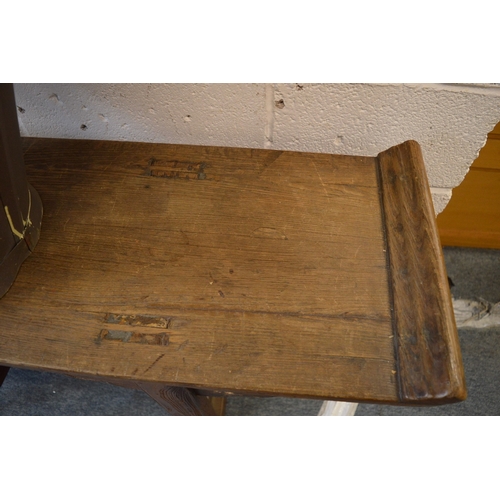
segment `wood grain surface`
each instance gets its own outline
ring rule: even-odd
[[[378,162],[375,158],[216,147],[44,139],[30,140],[25,158],[30,180],[41,195],[45,210],[43,231],[38,247],[23,267],[11,291],[0,301],[0,364],[75,374],[245,394],[278,395],[337,400],[400,403],[390,294],[378,175]],[[417,374],[429,385],[442,374],[437,372]],[[423,273],[429,287],[440,286],[439,276]],[[437,349],[456,348],[439,339],[440,332],[434,332]],[[407,269],[421,279],[420,260]],[[433,404],[432,395],[424,400],[415,392],[415,401]],[[405,370],[401,376],[419,385]]]
[[[420,147],[415,141],[409,141],[379,154],[381,180],[393,306],[393,313],[400,397],[402,402],[433,400],[449,401],[464,399],[466,395],[465,383],[459,346],[444,261],[436,228],[434,211]]]

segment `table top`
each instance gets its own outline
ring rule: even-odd
[[[30,182],[40,195],[44,208],[40,242],[22,267],[14,285],[0,303],[0,364],[115,380],[139,380],[233,393],[405,404],[440,404],[465,399],[465,384],[450,295],[423,162],[418,144],[410,141],[373,157],[363,157],[238,148],[54,139],[26,139],[25,161]]]

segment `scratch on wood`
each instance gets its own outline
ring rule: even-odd
[[[214,354],[220,354],[224,352],[227,349],[228,345],[229,344],[224,344],[220,346],[214,351]]]
[[[110,214],[113,214],[117,200],[117,197],[115,197],[114,201],[113,199],[113,204],[111,209]]]
[[[160,354],[157,359],[144,371],[144,375],[146,373],[156,364],[166,355],[164,354]]]
[[[272,227],[258,227],[252,232],[252,236],[259,238],[266,238],[273,239],[288,240],[288,238],[284,232]]]
[[[188,345],[189,341],[190,340],[185,340],[185,341],[181,343],[177,349],[177,351],[181,351],[182,350]]]
[[[326,187],[324,183],[317,167],[315,163],[316,162],[312,162],[312,164],[314,167],[318,177],[322,185],[326,196],[329,197]]]

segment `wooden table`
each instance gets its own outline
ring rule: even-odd
[[[464,376],[446,273],[420,148],[412,140],[373,157],[363,157],[235,148],[53,139],[27,139],[25,158],[29,181],[40,194],[44,208],[41,237],[35,251],[22,266],[16,282],[0,303],[0,365],[58,372],[79,377],[102,380],[145,390],[174,414],[217,414],[209,397],[236,394],[311,398],[344,401],[426,405],[457,402],[466,398]]]

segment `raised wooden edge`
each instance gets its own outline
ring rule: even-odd
[[[440,404],[460,401],[466,398],[465,377],[444,260],[436,226],[435,215],[420,146],[416,141],[408,141],[379,154],[378,163],[381,202],[386,242],[395,348],[399,397],[401,403],[426,404]]]

